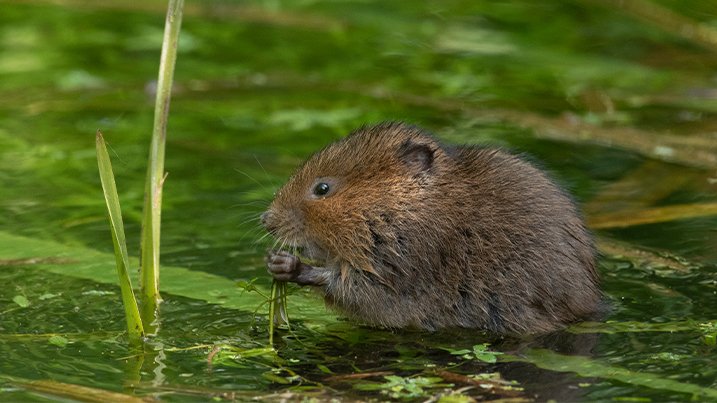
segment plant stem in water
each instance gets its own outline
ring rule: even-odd
[[[145,191],[142,228],[140,281],[140,291],[143,303],[142,314],[143,322],[153,334],[157,330],[151,325],[155,319],[160,297],[158,289],[159,275],[159,259],[162,189],[166,175],[164,171],[164,162],[166,139],[166,130],[174,70],[177,54],[177,47],[181,25],[184,0],[170,0],[167,14],[156,94],[154,126],[151,143]]]

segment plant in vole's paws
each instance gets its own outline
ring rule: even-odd
[[[540,170],[519,156],[491,148],[445,145],[415,126],[390,122],[358,129],[345,138],[322,148],[301,165],[276,196],[268,210],[262,216],[262,223],[278,242],[299,250],[315,264],[303,263],[300,258],[284,250],[267,250],[266,263],[275,279],[314,287],[331,308],[361,323],[397,328],[410,327],[432,330],[444,327],[485,328],[499,333],[514,332],[527,333],[551,331],[593,313],[600,305],[599,277],[595,265],[593,241],[570,197]]]

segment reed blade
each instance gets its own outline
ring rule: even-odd
[[[120,285],[127,323],[129,337],[132,344],[140,344],[145,336],[144,330],[128,273],[128,258],[122,216],[113,173],[110,160],[104,140],[99,129],[96,136],[96,149],[100,176],[106,202],[108,208],[113,242],[117,264]]]

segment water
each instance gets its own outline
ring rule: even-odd
[[[0,349],[0,401],[59,401],[64,398],[87,399],[85,387],[166,401],[204,401],[228,399],[356,400],[453,401],[504,399],[575,401],[668,401],[717,399],[715,338],[717,278],[715,216],[693,212],[715,203],[714,74],[717,62],[710,44],[673,35],[665,22],[638,19],[635,11],[604,8],[585,2],[313,2],[193,2],[187,3],[170,112],[162,222],[161,327],[142,354],[129,348],[94,148],[94,132],[100,128],[109,144],[132,257],[137,255],[147,150],[153,115],[152,81],[156,79],[165,7],[164,2],[119,0],[100,5],[17,0],[0,3]],[[274,191],[311,152],[363,124],[390,119],[419,123],[450,143],[485,143],[528,153],[576,195],[600,239],[602,283],[611,310],[596,323],[576,325],[551,335],[501,337],[469,330],[447,330],[435,333],[374,329],[349,322],[324,309],[323,302],[302,290],[288,298],[293,330],[278,333],[275,354],[260,351],[268,342],[266,311],[259,296],[241,291],[235,282],[253,280],[264,290],[271,283],[262,263],[264,232],[254,220],[267,205]],[[713,2],[700,2],[682,10],[678,2],[652,2],[711,28],[717,8]],[[465,390],[464,378],[435,379],[438,370],[461,375],[493,374],[491,380]],[[40,388],[39,380],[74,385],[75,396]],[[500,354],[495,364],[472,348],[484,343]],[[610,214],[623,214],[617,224],[610,224]],[[686,205],[679,213],[663,209]]]

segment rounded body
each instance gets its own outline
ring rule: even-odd
[[[271,252],[266,261],[275,277],[315,286],[330,307],[362,323],[392,327],[416,327],[431,330],[449,326],[488,329],[497,332],[540,332],[553,330],[594,312],[600,300],[599,278],[595,265],[592,239],[570,197],[540,170],[518,156],[490,148],[445,146],[415,127],[393,122],[362,128],[317,152],[300,167],[280,191],[261,221],[282,244],[301,249],[303,254],[324,263],[319,267],[308,266],[297,259],[287,262]]]

